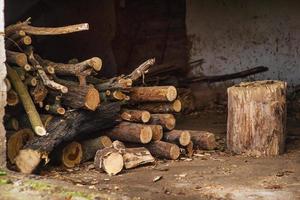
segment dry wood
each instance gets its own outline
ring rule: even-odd
[[[26,112],[31,123],[31,125],[33,129],[36,134],[41,136],[46,135],[46,131],[41,121],[39,114],[36,109],[34,104],[24,84],[23,84],[16,71],[9,66],[7,64],[7,70],[8,76],[14,88],[17,92],[20,98],[24,108]]]
[[[92,81],[91,78],[92,77],[87,77],[89,83],[90,82],[91,82],[95,84],[95,88],[101,92],[108,90],[121,89],[126,89],[131,87],[132,85],[132,81],[133,80],[124,78],[116,77],[106,80],[102,81],[102,80],[95,81],[95,79],[94,77]]]
[[[34,88],[30,88],[30,93],[33,99],[34,103],[39,104],[43,102],[46,97],[48,93],[48,91],[46,87],[45,87],[41,81],[38,81],[36,86]]]
[[[179,147],[175,144],[165,142],[161,141],[153,141],[145,146],[150,152],[150,153],[156,157],[162,158],[175,160],[179,157],[180,153],[180,151]]]
[[[31,37],[29,36],[24,36],[20,38],[17,42],[18,45],[21,46],[26,46],[31,45],[32,41]]]
[[[155,58],[151,58],[153,59],[149,59],[143,63],[138,67],[130,74],[127,76],[125,77],[132,80],[133,81],[135,81],[146,74],[147,73],[150,66],[154,65],[155,61]]]
[[[19,97],[17,93],[16,94],[15,90],[11,89],[7,92],[7,105],[12,106],[16,106],[19,102]]]
[[[130,89],[130,99],[135,102],[159,102],[170,101],[170,102],[175,100],[177,96],[177,91],[175,87],[173,86],[154,86],[152,87],[134,87]]]
[[[81,162],[85,162],[90,160],[93,159],[96,153],[99,149],[103,149],[107,147],[111,147],[112,146],[112,142],[109,137],[105,136],[101,136],[101,137],[96,138],[83,141],[84,142],[80,142],[82,149],[82,158]]]
[[[165,132],[163,137],[164,141],[177,144],[183,146],[187,146],[191,141],[191,136],[189,132],[190,131],[178,130],[171,130],[173,131]]]
[[[111,130],[105,133],[108,136],[114,140],[118,140],[126,142],[142,143],[145,144],[150,142],[152,138],[152,130],[149,126],[141,124],[132,123],[126,122],[121,122],[120,124],[115,127]]]
[[[167,102],[161,103],[163,102],[149,103],[144,103],[137,105],[137,108],[142,110],[146,110],[150,112],[151,113],[173,113],[180,112],[181,110],[181,101],[177,99],[173,102]]]
[[[9,49],[13,47],[16,47],[18,45],[17,42],[19,40],[21,39],[19,38],[26,36],[26,33],[23,31],[17,31],[8,37],[6,35],[5,48],[5,49]]]
[[[66,111],[65,110],[62,106],[61,108],[61,105],[57,104],[49,105],[50,104],[46,105],[45,106],[45,110],[51,114],[53,114],[64,115]]]
[[[118,173],[122,171],[124,164],[123,157],[116,149],[112,148],[106,148],[98,150],[95,156],[94,163],[96,169],[101,171],[105,171],[109,176],[118,174]]]
[[[72,25],[61,27],[39,27],[29,26],[30,22],[26,21],[24,22],[19,23],[12,25],[11,25],[5,28],[5,35],[9,36],[17,31],[23,31],[27,34],[32,35],[56,35],[67,34],[76,32],[89,30],[89,26],[88,23],[85,23]]]
[[[19,152],[23,147],[29,140],[33,139],[34,135],[34,134],[31,129],[27,129],[22,129],[12,134],[9,138],[7,142],[7,154],[10,161],[13,165],[15,162],[15,158]]]
[[[119,141],[120,140],[116,140],[112,142],[112,147],[122,153],[123,152],[124,152],[126,148],[123,142]]]
[[[138,166],[143,165],[150,163],[153,163],[155,160],[151,154],[147,149],[143,147],[138,147],[140,148],[127,148],[123,154],[124,165],[126,169],[129,169],[134,168]]]
[[[15,64],[19,66],[19,67],[23,67],[29,64],[28,63],[27,57],[25,53],[16,52],[8,50],[6,50],[6,61],[11,64]]]
[[[48,156],[57,146],[63,142],[71,141],[77,136],[84,134],[92,133],[103,130],[113,127],[117,124],[118,114],[120,110],[120,105],[116,103],[111,104],[103,105],[96,111],[92,112],[84,110],[76,111],[78,110],[68,111],[63,117],[59,116],[55,116],[47,127],[48,135],[43,137],[39,137],[35,138],[28,143],[24,147],[20,152],[16,159],[16,164],[19,170],[24,173],[32,173],[36,168],[42,160],[48,161]]]
[[[244,153],[256,156],[270,156],[284,153],[286,132],[286,90],[287,86],[286,82],[278,81],[257,81],[255,82],[241,83],[228,89],[228,114],[227,137],[227,147],[232,151],[238,154]]]
[[[116,91],[111,92],[110,90],[106,90],[105,92],[101,92],[100,95],[100,97],[101,101],[105,102],[120,101],[125,101],[129,100],[129,98],[126,94],[121,91],[116,90]]]
[[[77,165],[79,165],[82,159],[83,153],[82,148],[80,143],[76,142],[71,142],[71,143],[64,147],[62,151],[61,158],[61,162],[64,166],[68,168],[72,168],[76,166]]]
[[[17,67],[12,67],[12,69],[14,69],[17,73],[20,79],[23,81],[26,79],[26,72],[23,68]]]
[[[164,130],[170,130],[174,129],[176,124],[176,120],[174,116],[175,115],[169,114],[151,114],[151,119],[149,123],[153,125],[160,125],[162,126]]]
[[[26,74],[26,77],[24,81],[24,84],[28,86],[36,86],[37,85],[37,81],[36,77],[34,77],[28,74]]]
[[[152,141],[158,141],[162,139],[163,137],[163,127],[160,125],[148,125],[152,130]]]
[[[191,139],[193,142],[195,147],[200,148],[198,149],[212,150],[216,148],[217,147],[216,138],[215,140],[215,135],[213,133],[205,131],[189,130],[187,131],[191,134]]]
[[[121,116],[122,119],[126,121],[133,122],[138,122],[145,123],[149,122],[149,121],[151,117],[150,113],[148,111],[142,110],[123,110]]]

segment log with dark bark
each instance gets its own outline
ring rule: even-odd
[[[217,147],[216,138],[215,140],[215,135],[212,133],[207,131],[189,130],[187,131],[190,133],[192,142],[193,142],[195,147],[199,149],[210,150],[212,150],[216,148]]]
[[[179,147],[175,144],[165,142],[161,141],[153,141],[145,146],[150,152],[153,156],[160,158],[175,160],[179,157],[180,153],[180,151]]]
[[[164,130],[170,130],[174,129],[176,124],[176,120],[174,116],[175,115],[169,114],[151,114],[151,119],[149,123],[149,124],[156,125],[160,125],[162,126]]]
[[[151,117],[151,116],[149,112],[145,110],[122,110],[121,118],[126,121],[133,122],[148,123]]]
[[[138,166],[143,165],[150,163],[153,163],[155,160],[151,154],[147,149],[143,147],[138,147],[140,148],[126,148],[123,154],[124,166],[127,170],[128,169],[134,168]]]
[[[132,73],[126,76],[126,78],[133,80],[131,81],[135,81],[137,80],[141,77],[145,75],[147,73],[150,66],[154,65],[155,61],[155,58],[151,58],[153,59],[149,59],[136,68]]]
[[[95,168],[100,171],[104,171],[109,175],[115,175],[122,171],[124,164],[123,158],[122,154],[118,152],[119,151],[115,149],[111,147],[112,148],[106,148],[98,150],[96,153],[94,161]]]
[[[90,160],[93,159],[96,153],[99,149],[103,149],[107,147],[112,147],[112,142],[110,138],[106,136],[100,136],[100,137],[87,140],[80,142],[82,149],[82,158],[81,162],[85,162]]]
[[[272,156],[284,153],[286,133],[286,94],[287,86],[286,82],[278,81],[257,81],[255,82],[241,83],[228,89],[228,109],[227,142],[227,147],[232,151],[238,154],[244,153],[249,155],[258,156]]]
[[[148,125],[152,130],[152,141],[158,141],[162,139],[163,137],[163,127],[160,125]]]
[[[6,50],[6,61],[10,64],[14,64],[20,67],[25,67],[23,66],[28,65],[28,62],[27,57],[25,53],[16,52],[14,51]]]
[[[118,120],[120,108],[120,104],[116,103],[109,104],[103,105],[99,109],[93,112],[89,111],[82,110],[78,111],[77,110],[69,111],[62,117],[53,117],[50,123],[47,127],[48,135],[43,137],[36,138],[28,143],[20,152],[16,159],[16,163],[19,170],[24,173],[32,173],[40,163],[43,160],[48,160],[48,156],[53,150],[57,146],[61,143],[65,141],[71,141],[77,136],[84,134],[92,133],[107,129],[113,127],[118,124]]]
[[[126,142],[141,143],[145,144],[150,142],[152,138],[152,130],[148,125],[133,123],[125,122],[121,122],[121,123],[112,129],[112,130],[105,132],[105,135],[109,136],[110,138],[114,140],[118,140]]]
[[[137,108],[141,110],[146,110],[150,112],[151,113],[173,113],[180,112],[181,110],[181,101],[177,99],[173,102],[166,102],[144,103],[137,105]]]
[[[16,106],[19,102],[19,97],[17,93],[16,94],[15,90],[11,89],[7,92],[7,105],[12,106]]]
[[[130,100],[132,100],[134,102],[170,102],[175,100],[177,96],[177,91],[175,87],[173,86],[155,86],[151,87],[134,87],[130,89],[129,88],[130,94]]]
[[[177,145],[186,146],[191,142],[191,136],[189,132],[190,131],[178,130],[171,130],[173,131],[165,132],[164,133],[163,137],[164,141],[177,144]]]

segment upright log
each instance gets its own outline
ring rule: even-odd
[[[176,124],[176,120],[174,116],[175,115],[169,114],[152,114],[151,117],[151,119],[149,123],[155,125],[160,125],[162,126],[164,130],[170,130],[174,129],[174,128]]]
[[[142,110],[123,110],[121,116],[122,119],[126,121],[133,122],[138,122],[145,123],[149,122],[149,121],[151,117],[150,113],[148,111]]]
[[[187,131],[191,134],[191,139],[195,147],[201,149],[208,150],[212,150],[216,148],[217,147],[216,138],[215,140],[215,135],[212,133],[207,131],[189,130]]]
[[[89,160],[93,159],[96,153],[99,149],[103,149],[107,147],[111,147],[112,146],[112,142],[110,138],[106,136],[100,136],[100,137],[87,140],[80,142],[82,149],[82,151],[83,153],[81,162],[85,162]]]
[[[227,147],[232,151],[238,154],[245,153],[249,155],[260,156],[270,156],[284,153],[286,132],[286,93],[287,83],[280,81],[257,81],[255,82],[242,83],[229,88],[228,89],[228,110],[227,133]]]
[[[176,113],[181,111],[182,106],[181,101],[177,99],[173,102],[161,102],[157,103],[154,102],[144,103],[137,105],[137,108],[141,110],[146,110],[150,112],[151,113]]]
[[[153,141],[145,146],[150,152],[150,153],[156,157],[167,159],[175,160],[179,157],[180,153],[180,151],[179,147],[175,144],[165,142],[161,141]]]
[[[177,92],[175,87],[173,86],[154,86],[152,87],[134,87],[130,89],[130,99],[134,102],[165,102],[163,101],[169,102],[170,100],[170,102],[175,100],[177,96]]]
[[[171,130],[173,131],[165,132],[163,137],[164,141],[177,144],[183,146],[187,146],[191,141],[191,136],[189,132],[190,131],[175,130]]]
[[[152,138],[152,130],[149,126],[141,124],[132,123],[126,122],[121,122],[121,123],[112,129],[112,130],[105,132],[105,134],[114,140],[118,140],[126,142],[140,143],[145,144],[150,142]]]

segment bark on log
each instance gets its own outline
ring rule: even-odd
[[[15,64],[20,67],[23,67],[29,64],[28,63],[27,57],[25,53],[16,52],[14,51],[6,50],[6,61],[11,64]]]
[[[149,112],[144,110],[123,110],[121,116],[122,119],[126,121],[133,122],[148,123],[151,117],[151,116]]]
[[[150,66],[154,65],[155,61],[155,58],[151,58],[153,59],[149,59],[143,63],[138,67],[130,74],[127,76],[125,77],[132,80],[133,81],[135,81],[146,74],[147,73]]]
[[[150,152],[150,153],[156,157],[167,159],[175,160],[179,157],[180,153],[180,151],[179,147],[175,144],[173,144],[161,141],[153,141],[145,146]]]
[[[114,140],[118,140],[126,142],[140,143],[145,144],[150,142],[152,138],[152,130],[149,126],[141,124],[132,123],[126,122],[121,122],[121,123],[112,129],[112,130],[105,132],[105,136],[106,135],[112,139]]]
[[[163,137],[163,127],[160,125],[148,125],[152,130],[152,141],[158,141],[162,139]]]
[[[116,149],[112,148],[103,148],[105,149],[98,150],[95,156],[94,163],[96,169],[100,171],[104,171],[110,176],[118,174],[123,168],[124,164],[123,157]]]
[[[38,104],[42,103],[47,96],[48,92],[47,88],[45,87],[41,81],[38,81],[36,86],[34,88],[30,88],[30,93],[33,99],[34,103]]]
[[[90,160],[94,158],[97,151],[101,149],[103,149],[107,147],[111,147],[112,146],[112,142],[110,138],[106,136],[100,136],[100,137],[83,141],[84,142],[80,142],[82,149],[82,159],[81,161],[82,163]]]
[[[128,79],[117,77],[112,78],[108,80],[102,81],[99,83],[95,82],[95,78],[93,81],[90,79],[89,78],[91,77],[87,77],[87,81],[92,83],[95,84],[95,88],[100,92],[106,91],[107,90],[122,89],[126,89],[131,87],[132,85],[132,80],[130,79]]]
[[[71,143],[64,147],[60,156],[61,162],[64,166],[68,168],[72,168],[80,164],[82,159],[83,153],[81,144],[77,142],[71,142]]]
[[[181,101],[177,99],[173,102],[168,102],[160,103],[162,102],[156,103],[144,103],[137,105],[137,108],[141,110],[146,110],[150,112],[151,113],[175,113],[180,112],[182,107],[181,102]]]
[[[175,100],[177,96],[177,91],[175,87],[173,86],[155,86],[151,87],[134,87],[129,90],[130,92],[130,99],[134,102],[166,102],[170,101],[170,102]]]
[[[116,140],[112,142],[112,147],[122,153],[123,152],[124,152],[126,148],[123,142],[119,141],[120,140]]]
[[[7,94],[7,105],[12,106],[16,106],[19,102],[19,97],[17,93],[12,89],[8,91]]]
[[[10,67],[7,64],[7,69],[8,75],[14,88],[17,92],[22,102],[24,108],[26,112],[31,123],[31,125],[33,129],[36,134],[42,136],[46,135],[46,131],[41,121],[39,114],[36,109],[34,104],[25,86],[22,82],[15,70]]]
[[[153,163],[155,160],[151,154],[146,148],[142,147],[138,148],[127,148],[123,154],[124,165],[126,169],[129,169],[134,168],[138,166],[143,165],[150,163]]]
[[[174,129],[176,124],[176,120],[174,116],[175,115],[169,114],[151,114],[151,119],[149,123],[149,124],[156,125],[160,125],[162,126],[164,130],[172,130]]]
[[[48,113],[58,115],[64,115],[66,111],[65,110],[63,107],[60,106],[62,105],[56,104],[51,105],[47,104],[46,106],[45,104],[45,109]]]
[[[187,131],[190,133],[192,142],[193,142],[195,147],[201,149],[208,150],[212,150],[216,148],[217,146],[217,145],[216,141],[215,136],[213,133],[205,131],[189,130]]]
[[[193,156],[194,150],[194,143],[192,141],[185,147],[186,151],[186,155],[190,158]]]
[[[27,74],[25,80],[24,79],[24,84],[28,86],[36,86],[38,81],[37,81],[36,77],[30,76],[32,75]]]
[[[16,159],[16,164],[19,170],[24,173],[32,173],[36,168],[42,160],[48,161],[48,156],[53,150],[57,146],[61,143],[65,141],[71,141],[77,136],[84,134],[92,133],[107,129],[115,126],[118,122],[118,117],[120,109],[120,105],[117,103],[111,103],[113,104],[102,105],[98,110],[93,112],[89,111],[81,110],[69,111],[62,117],[54,117],[51,122],[47,127],[48,135],[43,137],[39,137],[34,139],[27,144],[20,152]]]
[[[187,146],[191,141],[191,136],[189,132],[190,131],[178,130],[171,130],[173,131],[165,132],[163,136],[164,141],[171,143],[175,143],[175,144],[183,146]]]
[[[241,83],[228,89],[228,114],[227,145],[230,150],[238,154],[245,153],[249,155],[260,156],[270,156],[284,153],[286,132],[286,93],[287,83],[280,81],[257,81],[255,82]]]

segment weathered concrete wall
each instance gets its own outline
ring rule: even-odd
[[[4,64],[5,60],[4,41],[4,11],[3,13],[4,5],[4,0],[0,0],[0,33],[1,31],[0,40],[0,167],[4,167],[6,164],[6,145],[5,132],[3,124],[4,108],[6,105],[6,86],[4,82],[4,78],[6,77],[6,68]]]
[[[286,80],[290,86],[296,84],[300,84],[300,58],[299,54],[300,34],[300,2],[291,0],[279,1],[243,0],[187,0],[186,5],[187,12],[186,17],[187,34],[191,42],[190,55],[190,60],[204,59],[204,63],[200,66],[194,68],[193,73],[209,75],[218,74],[231,73],[261,65],[270,67],[269,72],[254,76],[255,79],[275,79]]]

